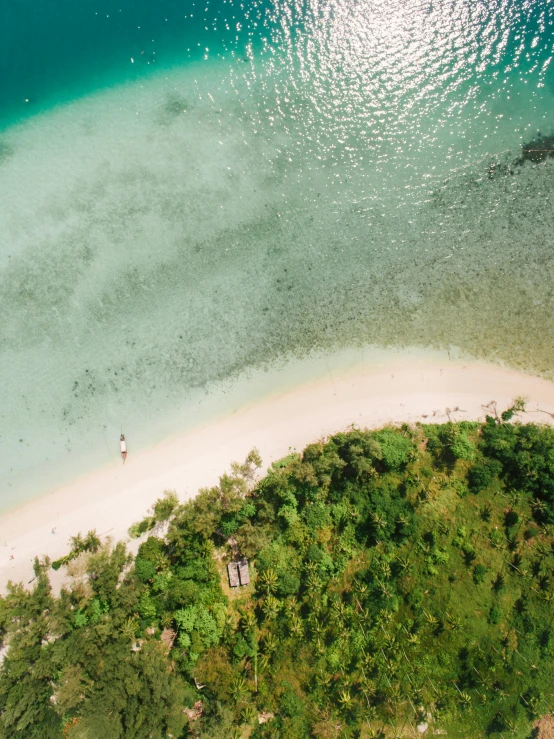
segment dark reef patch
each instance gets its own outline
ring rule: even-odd
[[[521,166],[527,161],[537,164],[545,161],[549,158],[554,158],[554,134],[547,136],[542,136],[539,132],[536,137],[529,142],[522,145],[522,151],[521,156],[514,161],[514,166]]]
[[[164,103],[156,110],[156,119],[158,124],[164,126],[169,125],[191,110],[191,103],[181,96],[173,92],[172,94],[168,95]]]
[[[527,162],[534,164],[539,164],[544,162],[550,158],[554,158],[554,133],[544,137],[539,131],[536,136],[529,142],[522,144],[521,149],[521,155],[509,162],[504,162],[496,160],[490,162],[487,168],[487,175],[489,179],[493,179],[499,176],[515,175],[514,167],[521,167]]]
[[[7,142],[0,138],[0,165],[13,155],[14,151],[13,146]]]
[[[513,165],[508,165],[502,162],[494,161],[489,164],[487,171],[487,175],[489,179],[493,179],[498,176],[505,176],[514,174]]]

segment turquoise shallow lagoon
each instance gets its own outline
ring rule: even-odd
[[[143,446],[188,423],[202,403],[209,407],[215,385],[232,395],[234,378],[299,357],[367,346],[449,350],[552,376],[554,348],[553,190],[554,160],[517,165],[522,144],[554,133],[554,6],[548,2],[393,1],[274,3],[71,3],[60,0],[48,6],[19,3],[3,10],[0,40],[0,504],[5,507],[50,488],[70,476],[114,458],[121,429]]]

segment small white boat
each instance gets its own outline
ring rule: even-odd
[[[120,450],[123,461],[124,464],[127,456],[127,451],[126,440],[124,434],[121,434],[120,439]]]

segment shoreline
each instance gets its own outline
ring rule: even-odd
[[[193,497],[201,487],[212,486],[234,461],[242,461],[253,446],[261,452],[264,470],[274,461],[319,439],[352,426],[375,428],[389,423],[442,422],[449,420],[483,420],[486,414],[485,404],[495,401],[502,410],[518,395],[528,398],[527,413],[521,417],[522,421],[554,424],[554,383],[539,377],[483,363],[456,360],[401,357],[382,364],[357,364],[251,402],[242,404],[238,409],[133,455],[132,444],[125,466],[119,460],[42,496],[0,515],[0,592],[5,592],[8,581],[28,583],[33,576],[32,567],[35,556],[55,558],[69,552],[69,537],[95,528],[102,539],[128,540],[128,526],[142,519],[165,490],[175,490],[182,502]],[[50,577],[54,587],[63,580],[65,573],[61,570]]]

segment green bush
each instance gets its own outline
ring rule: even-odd
[[[384,429],[384,430],[374,433],[373,438],[379,443],[381,455],[381,461],[386,470],[399,470],[406,466],[415,453],[413,442],[399,431],[395,429]]]
[[[135,563],[135,570],[139,579],[143,582],[151,582],[156,574],[156,567],[153,562],[141,556],[137,556]]]
[[[485,566],[481,564],[477,564],[473,570],[473,579],[476,584],[482,584],[484,581],[486,576],[487,570]]]
[[[175,621],[179,629],[183,631],[191,632],[196,625],[197,617],[197,610],[196,606],[189,606],[189,607],[176,611],[174,615]]]
[[[492,483],[502,471],[502,466],[498,460],[490,459],[483,459],[471,468],[468,473],[468,481],[470,489],[476,493],[480,492],[490,486]]]
[[[162,540],[151,535],[147,540],[140,545],[138,552],[137,557],[152,562],[157,563],[158,559],[164,554],[164,545]]]
[[[75,627],[80,628],[87,626],[89,621],[88,616],[83,611],[78,611],[74,616],[73,620]]]
[[[148,591],[141,596],[138,606],[138,610],[141,617],[146,621],[150,621],[154,619],[157,614],[157,610],[156,603]]]
[[[476,446],[464,433],[460,433],[453,441],[450,447],[453,456],[457,459],[465,461],[471,461],[475,458],[476,452]]]
[[[178,498],[175,491],[165,491],[164,496],[157,500],[153,508],[155,521],[164,522],[168,520],[177,508],[178,504]]]

